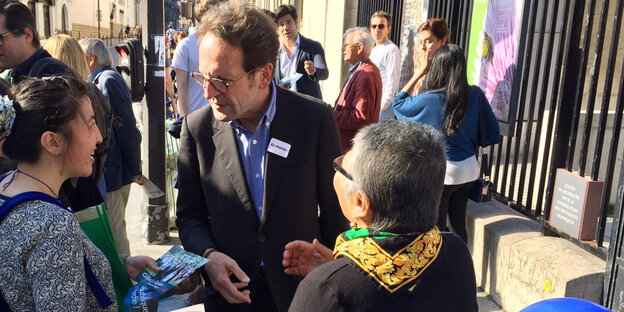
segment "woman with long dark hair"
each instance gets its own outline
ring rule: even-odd
[[[488,101],[480,88],[467,85],[466,64],[463,52],[458,46],[451,44],[440,46],[433,56],[420,94],[416,96],[408,96],[420,78],[415,74],[393,101],[393,107],[398,119],[418,122],[431,125],[445,135],[447,142],[446,152],[447,156],[447,164],[444,187],[438,217],[438,225],[442,230],[447,229],[446,224],[447,215],[454,232],[467,242],[465,216],[468,194],[479,175],[478,161],[475,155],[480,141],[480,115],[482,109],[485,120],[487,145],[499,143],[500,129]]]

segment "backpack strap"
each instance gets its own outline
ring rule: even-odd
[[[25,202],[30,201],[39,200],[49,202],[57,205],[66,210],[71,212],[71,210],[59,200],[47,194],[40,192],[25,192],[14,196],[10,198],[6,201],[0,206],[0,222],[18,205]]]
[[[51,203],[57,205],[63,209],[71,212],[71,209],[56,198],[41,192],[24,192],[10,198],[0,206],[0,222],[19,204],[29,201],[39,200]],[[90,289],[96,298],[99,304],[103,309],[109,307],[113,302],[107,295],[92,269],[85,255],[83,256],[85,276]],[[10,311],[9,306],[1,294],[0,295],[0,311]]]

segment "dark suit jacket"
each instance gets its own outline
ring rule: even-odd
[[[292,145],[286,159],[268,152],[266,159],[263,217],[258,218],[244,174],[233,129],[228,123],[215,120],[210,106],[204,107],[190,114],[184,119],[179,147],[177,221],[180,237],[185,249],[200,255],[206,248],[213,248],[231,257],[251,279],[249,288],[253,297],[261,263],[263,260],[273,296],[279,310],[284,312],[288,309],[296,288],[302,278],[284,275],[281,262],[285,244],[293,240],[311,241],[318,237],[325,245],[332,246],[338,234],[347,228],[347,222],[341,212],[332,183],[333,175],[332,160],[340,154],[340,149],[337,129],[329,106],[309,96],[304,96],[277,87],[276,113],[270,128],[270,136]],[[245,304],[228,306],[218,292],[206,282],[206,308],[212,311],[248,311],[252,306]]]
[[[300,43],[298,51],[296,72],[303,74],[303,76],[296,82],[297,92],[313,96],[322,100],[322,94],[320,89],[319,80],[325,80],[328,78],[329,72],[326,65],[324,51],[320,43],[304,37],[300,33]],[[315,75],[308,75],[304,67],[304,62],[311,59],[314,63],[316,70]],[[278,54],[274,76],[275,80],[278,81],[283,78],[280,72],[280,59]]]
[[[359,129],[367,125],[378,122],[381,104],[382,90],[382,83],[380,73],[377,67],[367,58],[351,75],[351,77],[343,87],[336,102],[334,114],[339,129],[343,153],[346,153],[351,147],[351,141]]]
[[[26,77],[38,77],[58,75],[77,77],[77,74],[66,64],[59,60],[54,58],[43,48],[40,48],[25,61],[9,73],[9,81],[16,84]]]
[[[103,69],[93,77],[93,82],[102,92],[108,101],[115,117],[121,121],[121,127],[113,129],[110,148],[107,155],[104,165],[105,168],[104,177],[106,181],[107,192],[115,191],[125,185],[132,183],[133,179],[141,174],[141,155],[140,150],[141,140],[141,135],[136,125],[136,121],[132,108],[132,103],[130,91],[124,79],[117,71],[110,67],[104,67],[95,70]]]

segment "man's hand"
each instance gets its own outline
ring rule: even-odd
[[[333,260],[332,250],[319,243],[317,239],[313,239],[313,243],[298,240],[288,243],[285,247],[282,264],[285,268],[284,270],[285,274],[304,276],[318,266],[329,261]]]
[[[197,285],[192,279],[193,278],[190,277],[194,275],[189,275],[182,281],[180,283],[170,290],[171,294],[176,295],[180,295],[188,293],[194,291]]]
[[[141,176],[132,180],[133,183],[137,183],[139,185],[143,185],[145,181],[146,177],[143,175],[141,175]]]
[[[124,261],[123,265],[128,275],[133,279],[143,270],[146,268],[150,268],[153,272],[160,272],[161,270],[156,263],[155,260],[150,257],[146,256],[128,256]]]
[[[306,60],[304,63],[304,68],[308,74],[309,75],[314,75],[316,71],[314,64],[314,62],[309,60]]]
[[[250,281],[249,277],[243,272],[235,261],[228,256],[219,252],[215,251],[210,254],[208,258],[210,261],[205,264],[203,268],[207,274],[214,289],[220,293],[228,303],[251,303],[250,295],[250,291],[248,290],[239,291],[239,289],[247,287]],[[233,283],[230,279],[232,273],[240,282]]]

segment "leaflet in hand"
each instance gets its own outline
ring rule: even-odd
[[[160,294],[163,294],[174,287],[199,268],[209,261],[208,259],[187,251],[176,245],[175,245],[155,262],[161,268],[161,272],[157,273],[148,268],[144,269],[140,274],[135,277],[135,280],[141,284],[146,286]]]
[[[296,73],[288,77],[282,78],[279,82],[280,85],[286,83],[290,86],[291,85],[298,81],[303,75],[300,73]]]
[[[154,199],[159,198],[165,195],[164,191],[163,191],[150,180],[146,178],[142,186],[141,184],[141,187],[146,195],[149,197],[147,198]]]

